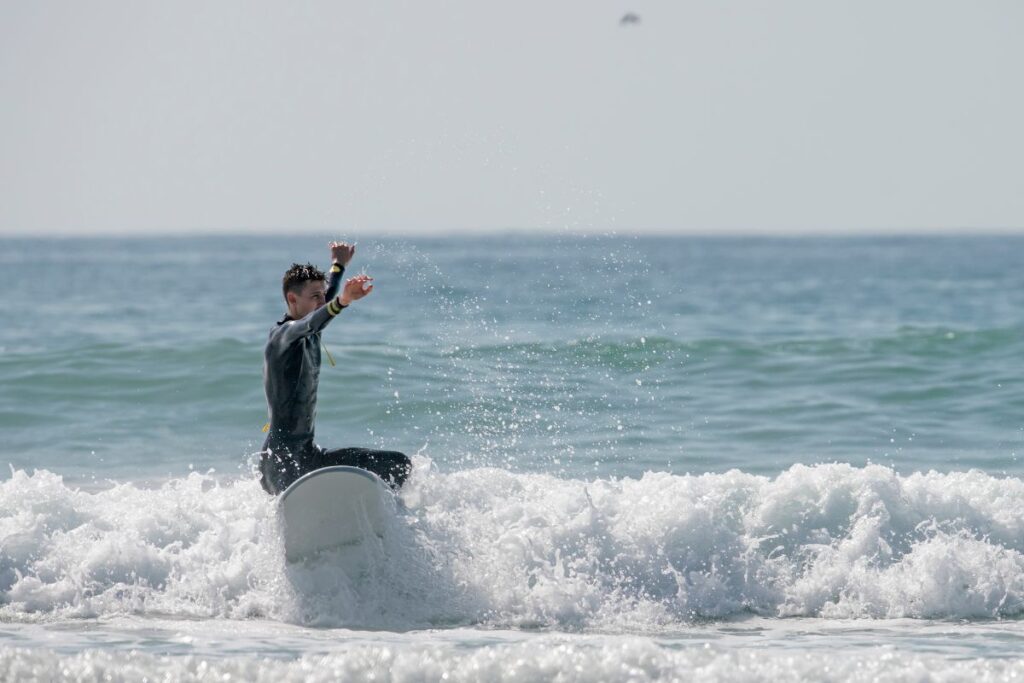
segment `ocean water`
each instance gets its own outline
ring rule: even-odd
[[[0,678],[14,680],[394,680],[997,681],[1024,678],[1024,300],[1023,237],[729,239],[602,236],[520,236],[379,239],[371,235],[319,235],[288,238],[0,239],[0,512]],[[266,413],[261,382],[262,343],[283,311],[279,277],[292,261],[328,262],[328,239],[359,238],[350,272],[375,276],[374,294],[346,310],[323,335],[337,366],[322,368],[317,441],[326,446],[362,445],[404,450],[416,465],[382,541],[363,550],[364,573],[350,577],[338,556],[305,566],[285,565],[275,508],[252,474]]]

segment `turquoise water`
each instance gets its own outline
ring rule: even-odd
[[[317,440],[323,445],[392,447],[414,455],[417,469],[403,495],[408,514],[392,532],[373,581],[358,586],[330,565],[306,572],[283,566],[272,504],[253,481],[252,470],[266,416],[260,373],[266,331],[283,312],[278,280],[291,261],[328,262],[323,237],[3,240],[0,252],[0,454],[10,466],[0,483],[0,667],[44,680],[56,664],[84,679],[97,670],[199,677],[200,661],[224,675],[308,678],[312,661],[347,675],[432,680],[435,669],[469,680],[491,667],[506,673],[527,656],[518,679],[602,680],[636,669],[638,681],[700,668],[707,680],[730,680],[744,670],[754,679],[914,679],[998,679],[1024,673],[1019,651],[1024,610],[1024,382],[1018,368],[1024,345],[1024,237],[782,239],[524,236],[361,240],[350,273],[369,272],[377,289],[331,324],[323,338],[338,366],[322,370]]]
[[[428,452],[442,470],[485,464],[572,476],[636,476],[648,469],[683,473],[730,469],[773,475],[796,462],[885,463],[900,471],[972,469],[1019,474],[1024,384],[1014,362],[1024,351],[1024,276],[1017,257],[1024,240],[1005,238],[762,240],[512,237],[363,242],[352,270],[376,276],[377,289],[370,299],[348,310],[324,337],[340,367],[324,369],[318,422],[323,445],[361,444]],[[154,240],[6,241],[2,258],[3,285],[0,425],[5,435],[5,458],[17,468],[44,467],[73,478],[182,476],[192,467],[234,470],[260,443],[265,410],[260,377],[265,332],[282,313],[279,274],[292,260],[327,261],[321,239],[187,239]]]

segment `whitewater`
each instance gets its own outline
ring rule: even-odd
[[[34,648],[5,647],[0,662],[9,672],[43,681],[56,671],[54,661],[81,680],[166,670],[163,647],[190,652],[171,666],[174,677],[197,680],[228,675],[248,679],[323,680],[374,675],[385,680],[435,680],[444,671],[450,680],[534,680],[558,675],[568,680],[680,678],[725,681],[743,670],[753,677],[861,679],[929,674],[950,681],[975,669],[962,665],[949,671],[934,649],[1007,657],[1024,637],[1017,618],[1024,608],[1023,483],[975,472],[902,476],[883,466],[797,465],[773,479],[739,472],[685,476],[651,473],[637,479],[570,480],[482,468],[443,475],[422,455],[402,499],[404,506],[378,544],[367,549],[368,570],[353,576],[331,555],[311,565],[285,565],[274,505],[251,479],[227,480],[196,473],[151,489],[123,483],[94,493],[67,486],[56,473],[15,471],[0,487],[0,535],[5,539],[0,618]],[[862,651],[874,639],[924,641],[930,646],[907,661],[864,661]],[[985,676],[1021,675],[1019,660],[986,663]],[[755,655],[733,645],[746,638],[768,653]],[[268,651],[263,657],[239,656],[237,650]],[[953,624],[974,621],[965,634]]]
[[[853,468],[847,465],[796,466],[773,479],[738,472],[690,476],[650,473],[639,479],[570,480],[484,468],[443,475],[421,456],[413,479],[401,495],[404,506],[371,554],[371,570],[352,580],[337,564],[284,565],[275,506],[251,480],[222,481],[196,473],[149,490],[125,483],[93,494],[68,486],[56,474],[15,472],[0,488],[5,561],[0,586],[6,599],[0,613],[8,621],[45,622],[52,619],[122,614],[190,618],[265,618],[290,624],[404,630],[449,625],[657,634],[673,632],[704,620],[753,615],[772,617],[963,619],[1013,617],[1024,611],[1024,509],[1015,504],[1024,494],[1024,481],[993,478],[979,472],[901,476],[884,467]]]
[[[0,252],[5,320],[20,320],[16,304],[32,294],[38,268],[52,268],[65,298],[38,302],[31,323],[0,327],[0,641],[0,678],[7,680],[759,681],[1004,681],[1024,677],[1024,468],[1017,459],[1024,433],[1024,382],[1016,366],[1024,347],[1024,277],[1016,263],[1020,239],[727,240],[571,237],[380,240],[361,254],[379,289],[324,336],[340,367],[322,369],[318,440],[326,446],[359,445],[405,450],[415,463],[382,536],[353,557],[332,552],[305,566],[284,563],[280,521],[253,473],[265,412],[259,376],[262,342],[281,309],[274,282],[290,261],[323,256],[324,240],[252,240],[243,272],[223,268],[231,239],[78,240],[72,265],[47,240],[8,240]],[[126,281],[139,292],[119,310],[110,303]],[[608,284],[626,279],[645,285],[626,293]]]

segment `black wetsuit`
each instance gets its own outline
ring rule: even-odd
[[[342,309],[334,298],[339,288],[343,269],[336,264],[331,270],[326,297],[329,302],[298,321],[286,316],[271,330],[265,349],[264,385],[268,403],[270,426],[260,459],[261,483],[266,492],[277,495],[305,473],[327,466],[344,465],[359,467],[373,472],[396,488],[402,485],[411,468],[409,458],[400,452],[352,448],[325,450],[314,443],[314,426],[316,411],[318,381],[321,362],[321,331]]]

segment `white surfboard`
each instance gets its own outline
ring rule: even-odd
[[[303,476],[290,485],[280,497],[279,506],[287,562],[297,562],[314,556],[319,552],[358,543],[371,534],[382,535],[386,497],[391,495],[382,480],[374,474],[360,468],[344,466],[333,466],[316,470]]]

